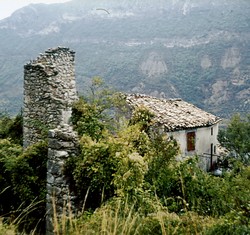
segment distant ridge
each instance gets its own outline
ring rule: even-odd
[[[249,76],[250,46],[250,3],[246,0],[226,0],[220,1],[214,0],[194,1],[174,0],[157,0],[153,2],[149,0],[118,0],[75,0],[60,4],[33,4],[18,10],[10,17],[0,21],[0,110],[16,114],[22,107],[23,64],[34,58],[39,52],[51,47],[63,46],[72,48],[76,53],[76,66],[77,86],[80,94],[86,93],[92,76],[101,76],[105,81],[116,89],[132,93],[137,92],[159,97],[173,98],[179,97],[221,117],[227,117],[236,112],[245,113],[250,113],[250,80]]]

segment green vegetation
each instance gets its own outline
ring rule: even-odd
[[[43,232],[44,230],[45,200],[46,192],[46,178],[47,146],[47,142],[40,142],[24,150],[21,145],[22,143],[22,119],[21,114],[14,118],[3,115],[0,119],[0,216],[4,218],[3,222],[18,224],[18,229],[22,231],[32,231],[35,227],[37,231]],[[0,232],[2,232],[1,227]]]
[[[120,90],[128,92],[137,92],[138,88],[140,92],[148,94],[165,93],[166,97],[175,97],[182,98],[198,106],[223,117],[229,117],[234,113],[239,112],[244,113],[249,112],[250,108],[247,99],[249,84],[249,26],[249,2],[245,0],[214,1],[212,5],[210,0],[197,1],[189,4],[183,1],[174,2],[169,0],[150,2],[143,1],[137,4],[130,1],[117,1],[108,4],[111,14],[106,16],[94,11],[100,5],[99,1],[75,1],[57,6],[34,6],[39,17],[35,17],[27,12],[26,17],[16,20],[17,14],[9,19],[14,27],[8,28],[9,23],[2,23],[0,37],[0,47],[2,51],[0,58],[1,71],[0,88],[0,109],[15,113],[19,110],[22,103],[22,72],[20,68],[30,59],[36,58],[39,52],[54,45],[63,45],[72,48],[76,51],[76,61],[82,61],[76,64],[76,75],[79,89],[82,93],[88,85],[89,79],[94,76],[99,75],[108,83]],[[140,69],[141,64],[149,58],[151,53],[156,53],[166,63],[168,72],[163,75],[152,77],[145,76]],[[234,56],[230,54],[228,59],[230,66],[224,69],[221,65],[224,55],[232,48],[237,50],[236,57],[240,60],[234,64]],[[60,31],[42,35],[44,28],[53,22],[57,22]],[[67,14],[74,16],[76,20],[61,21],[61,16]],[[209,65],[202,69],[201,62],[203,58],[209,58]],[[215,82],[222,82],[226,85],[213,90]],[[132,15],[125,17],[115,17],[119,14],[128,13]],[[183,15],[183,9],[187,7],[188,13]],[[219,100],[212,95],[218,94]],[[30,24],[25,24],[28,19]]]
[[[230,122],[225,130],[220,130],[218,137],[218,139],[223,147],[225,147],[228,151],[229,149],[229,158],[233,158],[238,159],[246,165],[250,165],[250,115],[249,115],[244,118],[243,118],[238,114],[237,114],[232,117]]]
[[[11,138],[11,139],[13,143],[21,145],[22,143],[22,114],[18,114],[15,118],[11,118],[7,115],[5,114],[1,115],[0,113],[0,139],[2,139]]]
[[[215,177],[199,169],[196,158],[190,158],[182,162],[175,161],[175,157],[178,153],[178,146],[176,142],[159,133],[154,128],[153,115],[146,110],[140,109],[134,111],[130,120],[123,119],[123,123],[115,130],[110,131],[108,125],[104,126],[103,117],[99,120],[100,114],[92,113],[98,120],[96,127],[103,127],[97,136],[93,135],[90,129],[80,130],[81,141],[80,139],[81,153],[78,159],[69,159],[67,173],[70,177],[79,201],[79,205],[84,205],[82,217],[71,221],[70,234],[96,234],[100,233],[111,234],[239,234],[250,233],[249,218],[250,213],[249,202],[250,189],[249,166],[245,166],[235,160],[232,172],[227,172],[221,177]],[[73,117],[75,125],[82,120],[77,111],[91,104],[81,99],[74,107]]]
[[[154,126],[153,115],[147,110],[140,108],[133,111],[131,118],[125,118],[129,111],[124,108],[122,96],[105,87],[99,78],[95,78],[92,84],[91,96],[81,99],[74,104],[72,121],[79,134],[80,142],[80,155],[76,158],[69,158],[64,173],[69,177],[72,190],[76,193],[81,213],[75,217],[63,216],[61,221],[55,224],[55,234],[183,234],[202,234],[206,235],[227,234],[250,234],[250,168],[247,164],[243,164],[240,158],[235,160],[231,171],[225,172],[222,177],[216,177],[199,169],[196,157],[190,158],[180,162],[174,158],[180,152],[176,141],[161,133]],[[34,145],[25,150],[17,143],[21,143],[6,125],[1,125],[0,154],[0,234],[8,234],[13,228],[30,233],[35,230],[37,234],[44,234],[44,219],[45,213],[47,144],[43,142]],[[231,133],[232,129],[243,130],[247,129],[248,118],[241,122],[237,115],[223,133],[227,134]],[[15,123],[15,119],[3,117],[0,123]],[[240,137],[247,140],[246,131]]]

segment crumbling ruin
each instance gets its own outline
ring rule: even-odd
[[[24,104],[23,115],[24,137],[23,146],[26,147],[39,141],[46,135],[49,129],[56,128],[59,124],[68,123],[71,112],[70,105],[77,99],[77,95],[75,81],[75,76],[74,57],[75,53],[67,48],[58,47],[54,49],[48,49],[45,53],[40,55],[36,60],[32,61],[24,66]]]
[[[69,185],[66,178],[63,173],[64,164],[69,156],[77,155],[78,147],[78,142],[77,135],[69,124],[71,113],[71,105],[77,99],[77,95],[75,81],[75,69],[74,65],[75,61],[75,53],[67,48],[58,47],[58,48],[48,50],[37,58],[24,66],[24,98],[23,121],[23,145],[25,148],[42,140],[48,137],[47,183],[46,212],[47,210],[46,221],[46,234],[54,234],[53,219],[54,207],[59,218],[71,203],[74,197],[69,189]],[[74,211],[74,206],[71,204],[71,210]]]

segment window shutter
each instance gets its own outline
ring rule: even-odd
[[[188,132],[187,135],[187,151],[194,151],[195,149],[195,132]]]

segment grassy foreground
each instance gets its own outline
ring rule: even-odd
[[[154,213],[145,215],[143,212],[144,208],[137,208],[133,205],[125,204],[123,200],[117,199],[111,201],[102,206],[92,213],[88,212],[84,212],[78,217],[64,215],[59,219],[54,217],[54,235],[94,235],[98,234],[107,235],[148,235],[153,235],[157,234],[168,235],[196,235],[201,234],[208,235],[227,234],[238,235],[249,234],[250,231],[249,226],[241,226],[236,216],[232,210],[226,217],[217,218],[206,216],[201,216],[194,212],[190,211],[185,211],[181,214],[168,212],[167,208],[161,206],[157,198],[155,199]],[[12,235],[16,234],[16,226],[12,224],[7,225],[3,223],[3,219],[0,219],[0,235]],[[28,234],[37,234],[35,230]],[[20,232],[17,234],[26,234]],[[54,214],[57,217],[56,211]]]

